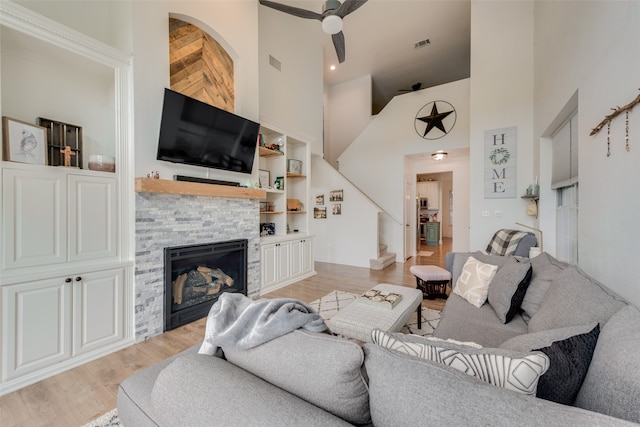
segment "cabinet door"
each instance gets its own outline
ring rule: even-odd
[[[276,244],[266,244],[261,246],[261,286],[263,290],[277,283],[277,259]]]
[[[313,263],[312,240],[309,238],[302,240],[301,250],[302,270],[302,275],[313,271]]]
[[[439,243],[439,223],[433,222],[435,223],[427,223],[427,229],[426,244],[429,245],[438,245]]]
[[[73,355],[81,354],[86,352],[123,339],[124,334],[123,321],[123,311],[124,273],[123,268],[105,271],[89,273],[74,277],[74,287],[73,300],[74,304],[73,333]]]
[[[30,267],[66,262],[67,258],[66,199],[65,174],[53,168],[48,172],[16,169],[3,169],[3,220],[3,269]]]
[[[276,259],[277,265],[277,282],[282,282],[289,279],[291,276],[291,270],[290,259],[291,247],[290,242],[283,242],[279,243],[276,243],[276,249],[277,255]]]
[[[440,200],[439,189],[440,185],[439,182],[427,182],[427,191],[426,189],[428,199],[429,209],[439,209],[439,198]]]
[[[3,347],[4,377],[9,380],[68,359],[70,355],[71,284],[65,282],[65,277],[10,286],[3,288],[3,312],[2,316],[3,332],[7,346]]]
[[[303,271],[302,254],[302,240],[295,240],[290,243],[291,255],[290,267],[291,269],[291,277],[294,278],[301,275]]]
[[[116,197],[116,178],[70,175],[68,183],[69,189],[69,261],[79,261],[95,259],[101,259],[117,257],[117,220]]]

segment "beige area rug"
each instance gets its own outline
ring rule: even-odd
[[[308,304],[313,308],[327,321],[341,309],[352,302],[359,295],[347,292],[335,290],[320,298]],[[440,311],[422,307],[422,328],[418,330],[417,323],[417,319],[408,323],[400,332],[413,334],[423,336],[428,336],[432,334],[440,319],[441,315]]]
[[[112,427],[116,426],[123,427],[120,421],[118,416],[117,409],[114,408],[110,411],[88,423],[81,427]]]
[[[433,255],[435,253],[431,251],[419,251],[417,255],[420,256],[428,257]]]

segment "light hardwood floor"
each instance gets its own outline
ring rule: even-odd
[[[194,322],[65,372],[0,398],[0,427],[28,427],[47,426],[78,427],[114,408],[119,383],[136,372],[188,348],[200,342],[204,334],[205,318]],[[360,293],[379,283],[387,283],[415,287],[415,279],[408,269],[415,264],[428,264],[444,266],[444,253],[451,251],[451,239],[444,239],[442,246],[421,246],[421,250],[434,251],[433,256],[411,258],[404,263],[397,263],[379,271],[335,264],[315,263],[317,275],[265,295],[265,297],[290,297],[310,302],[334,290]],[[440,310],[444,307],[445,300],[424,300],[423,306]]]

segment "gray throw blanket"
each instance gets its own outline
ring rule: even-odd
[[[206,323],[205,339],[199,351],[200,354],[213,355],[219,348],[229,347],[239,349],[247,349],[252,348],[297,329],[302,328],[314,332],[324,332],[327,328],[322,317],[304,302],[294,299],[286,298],[253,300],[239,293],[223,293],[212,307],[208,315]]]
[[[486,253],[490,255],[509,256],[515,253],[517,246],[521,239],[532,233],[515,230],[501,229],[496,232],[487,247]]]

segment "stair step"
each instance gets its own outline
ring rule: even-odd
[[[381,257],[387,254],[387,251],[388,245],[384,244],[379,244],[378,247],[378,257]]]
[[[396,259],[396,253],[387,253],[383,255],[376,259],[370,259],[370,269],[377,270],[381,270],[394,263]]]

